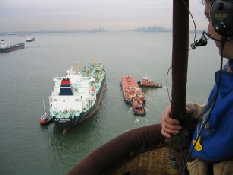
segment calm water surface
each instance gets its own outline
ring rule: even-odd
[[[171,33],[147,33],[125,32],[103,32],[101,33],[66,33],[44,34],[35,34],[36,41],[31,43],[25,43],[25,49],[19,50],[9,53],[0,53],[0,163],[0,174],[9,175],[13,174],[22,175],[32,174],[37,175],[63,175],[77,163],[95,149],[121,133],[139,127],[156,123],[160,123],[160,116],[165,108],[169,103],[168,93],[166,87],[170,92],[171,82],[171,75],[166,75],[171,63],[171,56],[172,44]],[[106,81],[107,86],[101,106],[95,116],[72,130],[66,136],[52,124],[47,127],[41,127],[39,124],[40,117],[43,113],[43,108],[42,101],[45,100],[48,111],[48,98],[54,85],[53,78],[57,76],[63,76],[68,68],[75,65],[76,62],[81,62],[81,67],[91,62],[94,55],[97,62],[102,62],[105,66],[107,77]],[[219,68],[220,58],[211,40],[208,46],[194,50],[190,50],[187,89],[187,101],[198,103],[205,103],[214,80],[214,71]],[[122,91],[120,87],[120,76],[129,75],[133,76],[138,80],[145,76],[162,84],[164,88],[158,89],[148,89],[144,90],[146,98],[146,117],[138,117],[134,116],[130,107],[123,102],[123,98]],[[3,39],[12,43],[25,40],[28,36],[20,35],[13,36],[0,36]],[[192,35],[189,40],[193,40]]]

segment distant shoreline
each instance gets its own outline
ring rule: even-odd
[[[172,32],[172,30],[170,29],[160,29],[156,30],[146,29],[135,29],[131,30],[50,30],[32,31],[18,31],[12,32],[10,32],[15,34],[13,35],[24,35],[41,34],[58,33],[96,33],[107,32],[116,31],[120,32],[124,31],[133,32],[140,32],[151,33],[168,32]],[[2,36],[9,35],[9,32],[0,32],[1,37]],[[202,33],[204,29],[202,30],[197,30],[196,29],[196,33]],[[194,33],[195,31],[195,30],[190,30],[190,33]]]

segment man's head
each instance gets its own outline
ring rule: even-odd
[[[221,35],[220,35],[217,33],[216,33],[215,29],[212,24],[211,11],[211,6],[212,0],[203,0],[203,1],[205,5],[205,15],[208,20],[208,33],[214,38],[218,40],[221,40]],[[233,40],[226,42],[225,45],[223,55],[224,57],[233,59]],[[221,55],[220,51],[221,53],[221,43],[219,41],[215,41],[216,46],[219,48],[219,52]],[[232,39],[232,37],[228,37],[228,39]],[[233,22],[232,20],[232,24],[233,26]],[[217,1],[219,0],[214,0]],[[233,31],[232,32],[233,34]]]

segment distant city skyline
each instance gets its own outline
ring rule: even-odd
[[[51,30],[91,30],[95,28],[103,28],[106,30],[133,30],[140,27],[157,26],[168,29],[172,27],[172,11],[173,1],[171,0],[126,0],[65,0],[9,0],[0,0],[1,4],[0,9],[0,26],[1,24],[0,32],[34,31]],[[190,0],[190,10],[193,16],[198,29],[203,29],[207,28],[207,22],[204,15],[204,7],[200,0]],[[190,17],[190,29],[194,29],[194,26]]]

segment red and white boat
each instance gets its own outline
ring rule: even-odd
[[[40,121],[40,125],[43,125],[41,126],[46,125],[47,125],[51,123],[52,121],[52,117],[50,116],[45,112],[41,117]]]
[[[139,86],[139,87],[143,87],[158,88],[162,88],[162,85],[159,84],[153,81],[148,80],[148,78],[144,77],[143,76],[142,80],[137,82]]]
[[[45,113],[41,116],[40,121],[40,125],[42,126],[50,124],[52,121],[52,117],[48,115],[48,114],[45,110],[45,105],[43,100],[44,112]]]

